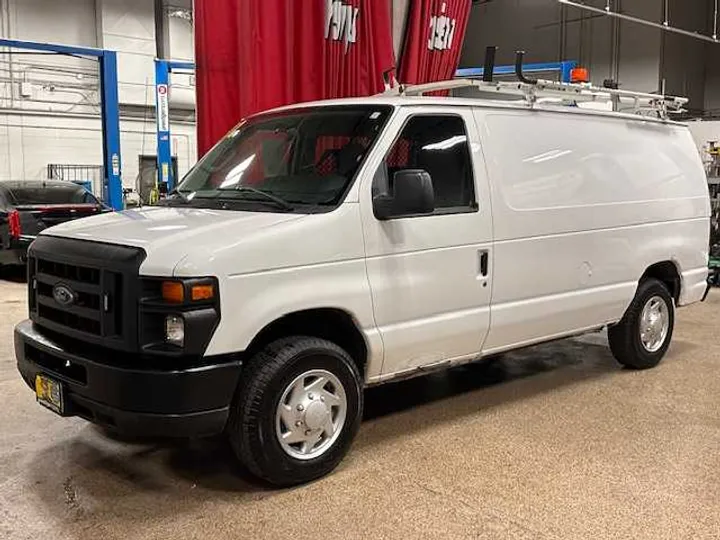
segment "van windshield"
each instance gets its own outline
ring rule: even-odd
[[[213,148],[186,176],[166,202],[170,206],[182,205],[220,207],[226,209],[272,211],[309,213],[327,211],[340,203],[391,113],[390,106],[341,106],[297,109],[257,116],[241,124]]]

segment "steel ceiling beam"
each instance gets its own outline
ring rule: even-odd
[[[605,9],[591,6],[572,0],[558,0],[559,3],[574,7],[580,9],[639,24],[656,28],[664,31],[682,35],[693,38],[713,43],[720,43],[717,38],[717,34],[710,36],[670,26],[668,22],[660,23],[612,11],[608,5]]]

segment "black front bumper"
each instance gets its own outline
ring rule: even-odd
[[[102,358],[88,358],[75,351],[66,350],[43,334],[30,320],[20,323],[15,329],[15,349],[19,371],[28,385],[33,389],[36,375],[43,374],[61,382],[63,387],[66,416],[79,416],[122,433],[137,435],[180,437],[194,437],[214,435],[223,431],[240,374],[241,364],[239,360],[222,357],[210,362],[205,358],[196,366],[173,370],[149,369],[121,367],[105,364]],[[139,357],[138,367],[143,363]]]

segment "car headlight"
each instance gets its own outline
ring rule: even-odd
[[[169,344],[180,347],[184,347],[185,337],[185,323],[183,318],[177,315],[168,315],[165,319],[165,341]]]
[[[214,277],[195,277],[177,278],[147,277],[142,279],[141,284],[138,329],[140,347],[144,352],[175,356],[198,357],[203,355],[219,323],[220,317],[219,281]]]

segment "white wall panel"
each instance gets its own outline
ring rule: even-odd
[[[0,181],[15,178],[46,179],[48,164],[102,165],[97,66],[95,61],[58,56],[12,55],[13,91],[11,95],[9,56],[0,54]],[[153,0],[0,0],[0,35],[17,39],[113,49],[119,52],[120,99],[123,105],[154,106],[154,59],[156,51]],[[141,118],[121,118],[121,141],[123,180],[125,187],[134,187],[138,173],[139,155],[154,155],[156,151],[155,123],[151,112],[145,121]],[[179,173],[183,175],[197,161],[195,127],[191,124],[172,123],[173,152],[178,156]],[[193,60],[193,30],[188,21],[171,19],[171,34],[174,58]],[[175,88],[172,104],[188,109],[194,107],[194,90],[188,76],[177,74],[172,81]],[[30,97],[20,97],[19,81],[29,81]]]
[[[689,123],[690,131],[704,161],[705,160],[710,159],[705,151],[709,141],[720,142],[720,121],[696,121]]]
[[[193,32],[192,23],[184,19],[173,17],[168,18],[170,46],[170,54],[173,60],[182,60],[193,61],[195,57]]]
[[[147,101],[145,87],[148,81],[152,82],[154,75],[154,59],[156,52],[154,14],[153,2],[148,0],[98,0],[100,12],[99,17],[101,23],[102,47],[118,51],[118,63],[120,87],[120,99],[122,103],[140,105],[145,105]]]
[[[101,140],[101,128],[99,119],[87,118],[6,113],[0,115],[0,181],[11,179],[47,179],[47,164],[102,165]],[[125,187],[134,187],[139,168],[139,155],[156,155],[155,121],[146,122],[141,119],[123,119],[121,123],[121,138],[123,181]],[[172,123],[173,148],[178,157],[179,174],[183,176],[197,160],[195,130],[194,125]]]
[[[95,0],[72,0],[68,1],[52,0],[5,0],[9,2],[14,38],[26,40],[73,45],[95,47],[97,43],[95,8]]]
[[[169,31],[169,55],[173,60],[194,61],[195,56],[194,49],[194,36],[192,23],[184,19],[170,16],[167,20]],[[195,109],[195,95],[194,74],[177,72],[171,75],[171,89],[170,102],[172,106],[185,109]],[[192,4],[190,0],[181,1],[173,0],[173,6],[190,9]]]
[[[71,108],[77,112],[93,112],[89,105],[97,104],[97,63],[91,60],[57,55],[29,54],[8,54],[0,56],[0,75],[7,80],[12,77],[13,83],[4,82],[2,90],[3,106],[26,110],[65,111]],[[95,0],[74,0],[70,3],[50,0],[0,0],[0,11],[3,15],[2,36],[14,39],[93,47],[97,46]],[[19,84],[25,81],[29,96],[21,95]]]

